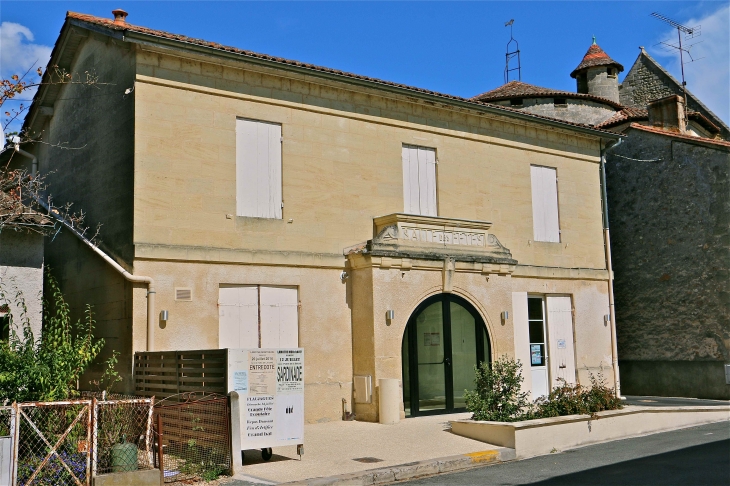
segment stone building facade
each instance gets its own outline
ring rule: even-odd
[[[610,314],[599,167],[602,147],[620,137],[612,132],[503,107],[264,55],[132,25],[120,11],[114,21],[70,12],[50,61],[74,73],[92,68],[108,78],[117,91],[80,105],[84,87],[40,88],[25,124],[52,140],[70,136],[88,148],[74,159],[47,145],[34,148],[52,187],[63,186],[63,199],[91,209],[86,220],[103,223],[102,249],[130,274],[154,281],[154,301],[151,283],[132,283],[69,234],[46,250],[76,313],[88,302],[96,308],[99,333],[126,357],[120,365],[126,391],[132,391],[131,354],[137,351],[297,345],[305,349],[305,420],[312,422],[340,419],[344,398],[361,420],[378,420],[378,379],[387,378],[401,381],[403,416],[463,410],[463,390],[471,386],[474,365],[506,355],[523,362],[526,389],[535,397],[546,393],[558,378],[583,383],[599,369],[613,382],[616,358]]]

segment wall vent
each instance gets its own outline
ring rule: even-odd
[[[188,288],[175,288],[175,300],[178,301],[192,301],[192,289]]]

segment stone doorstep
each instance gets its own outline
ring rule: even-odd
[[[516,456],[514,449],[500,447],[494,449],[471,453],[409,463],[350,473],[335,476],[315,478],[299,481],[279,483],[285,485],[310,486],[350,485],[357,486],[385,484],[439,474],[463,470],[487,464],[514,460]]]

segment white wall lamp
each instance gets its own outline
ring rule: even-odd
[[[500,316],[501,318],[502,325],[505,325],[507,320],[509,319],[509,312],[507,311],[502,311]]]
[[[160,313],[160,320],[161,322],[165,322],[167,321],[169,317],[169,313],[168,310],[161,310]]]
[[[393,320],[394,320],[394,310],[387,310],[385,315],[386,319],[386,325],[389,326],[391,325]]]

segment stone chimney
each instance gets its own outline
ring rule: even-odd
[[[122,9],[116,9],[111,12],[114,16],[114,24],[117,25],[126,25],[126,18],[128,14],[127,12]]]
[[[672,95],[667,97],[653,101],[648,104],[648,113],[649,123],[651,126],[674,132],[686,133],[685,104],[683,97],[676,95]]]

